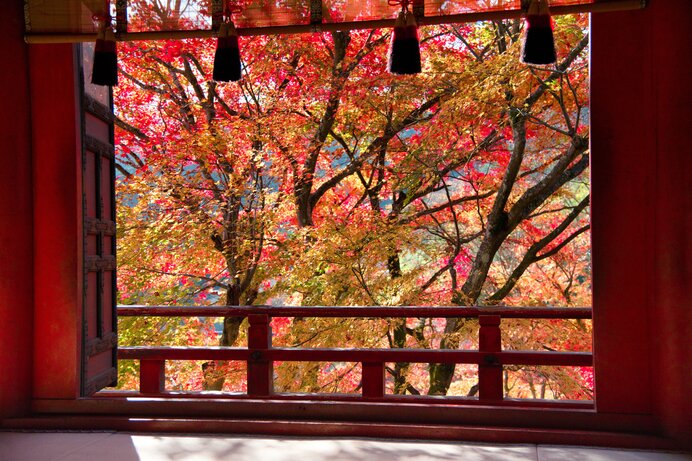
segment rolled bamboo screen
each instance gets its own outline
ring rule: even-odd
[[[222,0],[193,0],[169,3],[182,5],[180,10],[160,8],[156,5],[168,3],[154,0],[52,0],[25,0],[25,38],[28,43],[64,43],[93,41],[96,33],[94,15],[111,14],[119,41],[194,38],[205,38],[214,36]],[[398,7],[388,5],[387,0],[234,0],[244,8],[242,13],[233,17],[240,36],[306,33],[322,31],[384,28],[393,26]],[[514,18],[523,16],[522,0],[412,0],[413,11],[418,16],[420,25],[445,24]],[[645,6],[645,0],[550,0],[552,15],[637,9]],[[106,4],[110,11],[105,13]]]

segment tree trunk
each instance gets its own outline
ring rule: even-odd
[[[203,382],[203,389],[207,390],[222,391],[226,378],[226,368],[227,362],[223,361],[212,361],[203,363],[202,367],[204,379]],[[230,347],[234,346],[238,338],[241,325],[245,317],[224,317],[222,335],[219,341],[219,345],[223,347]],[[226,306],[239,306],[241,295],[238,283],[227,288]]]
[[[393,375],[394,381],[394,394],[404,394],[408,388],[407,376],[410,365],[410,362],[396,362],[394,365]],[[395,348],[404,348],[406,344],[407,333],[406,328],[406,318],[402,319],[395,319],[391,321],[394,325],[392,346]]]

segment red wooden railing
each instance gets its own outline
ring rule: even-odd
[[[587,352],[526,351],[501,350],[501,320],[510,318],[537,319],[591,319],[591,308],[522,308],[500,307],[279,307],[257,306],[231,307],[167,307],[119,306],[118,316],[175,317],[249,317],[248,348],[210,347],[122,347],[117,351],[120,359],[140,360],[140,394],[180,397],[180,393],[165,392],[165,360],[234,360],[247,362],[247,396],[252,398],[285,397],[273,394],[273,361],[293,361],[360,362],[362,366],[362,394],[356,398],[371,401],[400,399],[401,396],[385,395],[385,363],[393,362],[478,364],[479,399],[459,398],[444,398],[445,404],[451,400],[489,404],[517,404],[516,400],[503,398],[503,365],[592,366],[592,354]],[[479,318],[479,350],[381,349],[293,348],[273,348],[270,323],[272,317],[401,318]],[[588,406],[593,402],[572,402],[563,402],[563,405]],[[336,397],[330,394],[329,399],[353,399],[353,397]],[[324,398],[315,393],[310,397]],[[427,398],[436,402],[441,398]]]

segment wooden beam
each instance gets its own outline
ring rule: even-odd
[[[436,307],[410,306],[387,307],[381,306],[348,307],[330,306],[299,307],[285,306],[241,306],[237,307],[215,306],[118,306],[118,315],[122,316],[205,317],[244,316],[256,314],[268,315],[272,317],[320,317],[343,318],[416,318],[420,317],[439,318],[476,318],[482,315],[499,315],[503,318],[548,319],[590,319],[593,311],[588,307],[561,308],[509,307],[465,307],[461,306],[453,307],[446,306]]]
[[[252,356],[252,350],[237,348],[213,347],[159,347],[140,346],[136,347],[121,347],[118,351],[118,358],[124,359],[169,360],[248,360],[289,361],[348,362],[373,362],[457,363],[486,364],[486,352],[474,350],[404,349],[353,349],[311,348],[307,349],[285,348],[274,348],[262,350],[260,355],[255,354],[256,360]],[[494,360],[493,364],[500,365],[584,366],[592,366],[592,354],[587,352],[518,351],[501,351],[493,354]]]

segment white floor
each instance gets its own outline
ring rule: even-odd
[[[498,445],[467,443],[439,443],[366,439],[319,439],[223,436],[190,436],[138,435],[108,432],[88,433],[64,432],[27,433],[21,432],[0,432],[0,461],[215,461],[222,460],[245,461],[354,461],[359,460],[388,461],[395,460],[526,461],[692,461],[692,455],[678,453],[535,445]]]

